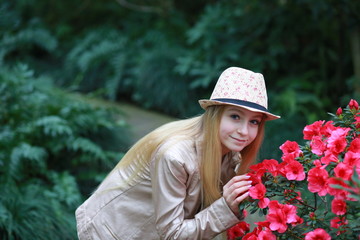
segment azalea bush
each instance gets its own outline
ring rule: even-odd
[[[268,159],[251,167],[250,176],[253,185],[249,191],[249,201],[239,206],[241,210],[253,214],[257,212],[263,217],[265,221],[255,222],[255,228],[250,232],[250,224],[242,222],[228,230],[228,239],[241,239],[245,240],[262,239],[270,240],[283,239],[327,240],[332,239],[360,239],[360,182],[359,178],[360,170],[360,116],[359,105],[357,101],[351,100],[346,108],[339,108],[335,114],[330,114],[334,119],[330,121],[317,121],[305,127],[303,131],[305,144],[301,145],[293,141],[287,141],[279,147],[283,153],[280,161],[273,159]]]

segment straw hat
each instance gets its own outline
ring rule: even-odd
[[[209,100],[203,99],[198,101],[203,110],[212,105],[232,105],[241,107],[251,111],[264,113],[266,116],[266,120],[274,120],[281,117],[273,114],[268,111],[267,94],[264,78],[262,74],[253,72],[239,67],[230,67],[223,72],[220,76]]]

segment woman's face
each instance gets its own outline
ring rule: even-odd
[[[246,109],[234,106],[226,106],[224,110],[223,114],[221,118],[219,131],[220,139],[222,146],[222,154],[224,155],[230,151],[234,151],[239,152],[247,146],[256,138],[258,131],[260,122],[261,122],[264,114],[250,111]]]

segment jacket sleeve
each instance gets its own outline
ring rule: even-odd
[[[183,161],[177,160],[178,156],[173,158],[165,153],[162,158],[153,163],[150,171],[152,180],[153,202],[155,209],[156,227],[161,239],[211,239],[240,221],[229,208],[223,197],[216,201],[207,208],[196,214],[193,219],[184,219],[184,200],[187,194],[187,184],[189,173]]]

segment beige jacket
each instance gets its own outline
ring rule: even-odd
[[[155,160],[159,154],[155,154],[146,169],[140,180],[130,186],[120,187],[120,183],[124,182],[129,176],[129,169],[112,171],[99,187],[76,211],[76,215],[78,235],[80,240],[100,239],[104,240],[111,239],[131,240],[136,239],[145,239],[149,240],[156,239],[211,239],[240,221],[233,213],[225,202],[224,198],[220,198],[207,208],[201,211],[201,197],[199,167],[199,144],[194,140],[171,141],[160,148],[164,153],[160,159]],[[226,156],[222,165],[222,180],[224,184],[235,175],[234,169],[238,162],[235,158]]]

